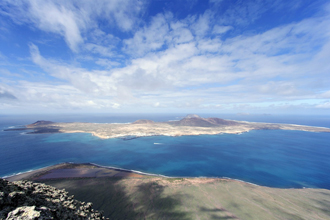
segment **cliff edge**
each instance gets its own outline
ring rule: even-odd
[[[0,178],[0,220],[25,219],[106,219],[103,215],[97,211],[92,209],[92,203],[86,203],[73,199],[73,196],[68,196],[68,192],[64,190],[59,190],[51,186],[39,183],[35,183],[28,181],[9,182],[6,180]]]

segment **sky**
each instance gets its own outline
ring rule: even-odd
[[[128,0],[0,0],[0,114],[61,113],[222,113],[267,114],[301,114],[330,115],[330,2],[326,0]]]

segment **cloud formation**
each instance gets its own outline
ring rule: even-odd
[[[7,99],[11,100],[15,99],[13,100],[17,99],[14,95],[4,89],[0,87],[0,99]]]
[[[136,22],[138,14],[143,7],[143,4],[139,1],[128,0],[120,1],[122,0],[102,1],[103,0],[94,1],[76,0],[70,1],[58,0],[60,1],[44,0],[22,0],[14,1],[6,0],[1,4],[5,11],[1,11],[12,18],[17,24],[30,24],[43,31],[53,33],[62,36],[72,51],[78,52],[79,46],[83,43],[86,32],[99,27],[97,20],[100,18],[105,19],[110,22],[109,26],[115,26],[122,30],[127,31],[131,30]]]
[[[0,93],[1,97],[12,95],[22,102],[33,102],[41,105],[59,108],[114,109],[127,109],[136,108],[173,110],[188,109],[200,110],[211,109],[227,111],[231,109],[245,109],[251,111],[267,111],[285,106],[320,109],[326,108],[330,95],[330,65],[328,61],[330,54],[330,10],[324,10],[329,4],[320,4],[316,13],[302,18],[296,18],[278,25],[262,24],[260,18],[269,19],[284,8],[285,1],[234,1],[230,3],[223,1],[209,1],[209,7],[204,10],[181,17],[169,9],[150,15],[147,2],[139,1],[99,1],[95,3],[88,1],[50,1],[24,0],[12,2],[4,1],[1,5],[1,15],[12,20],[13,24],[20,26],[29,25],[43,33],[52,33],[64,40],[70,52],[57,51],[53,46],[33,38],[25,42],[28,47],[28,56],[32,63],[25,60],[22,68],[15,70],[23,77],[16,83],[12,76],[1,76],[2,84],[11,89],[9,93]],[[38,71],[44,77],[42,82],[37,82],[26,76],[22,76],[24,72]],[[286,12],[295,13],[304,4],[298,0],[287,5]],[[34,69],[28,69],[32,64]]]

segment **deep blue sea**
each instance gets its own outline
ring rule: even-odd
[[[76,115],[0,116],[0,176],[6,176],[64,162],[89,162],[109,166],[168,176],[201,177],[227,177],[266,186],[285,188],[296,188],[309,187],[330,189],[330,133],[318,133],[298,131],[270,130],[252,131],[238,135],[234,134],[173,137],[156,136],[139,138],[130,140],[114,139],[102,140],[89,134],[78,133],[72,134],[26,134],[21,131],[1,131],[5,128],[33,123],[38,120],[51,120],[57,122],[73,122],[120,123],[131,122],[143,118],[157,121],[178,120],[185,115],[118,115]],[[330,127],[330,116],[283,116],[261,115],[200,115],[206,117],[216,117],[239,120],[310,125],[315,126]]]

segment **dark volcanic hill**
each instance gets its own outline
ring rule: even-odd
[[[79,220],[88,219],[106,219],[99,211],[92,209],[92,203],[86,203],[73,199],[73,196],[69,196],[65,190],[59,190],[53,187],[44,184],[27,181],[8,182],[7,180],[0,178],[0,219],[13,220],[22,219],[75,219]]]
[[[40,120],[36,122],[28,125],[25,127],[35,127],[45,125],[53,124],[55,122],[50,121]]]

